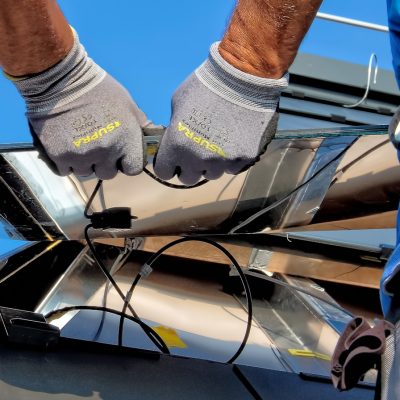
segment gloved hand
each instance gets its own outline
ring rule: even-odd
[[[277,107],[281,91],[288,86],[288,74],[278,80],[257,77],[238,70],[223,59],[218,50],[219,42],[211,46],[209,57],[176,91],[172,100],[172,115],[170,124],[163,136],[155,161],[154,170],[161,179],[170,180],[176,173],[183,183],[189,185],[196,183],[203,176],[208,179],[217,179],[224,173],[236,174],[248,168],[258,160],[275,134],[278,118]]]
[[[147,127],[151,123],[133,101],[126,89],[122,86],[88,57],[75,32],[75,38],[73,47],[65,58],[54,66],[40,74],[26,78],[13,80],[26,103],[28,120],[34,139],[38,139],[47,156],[54,163],[59,174],[66,175],[73,173],[80,176],[87,176],[94,172],[101,179],[112,179],[117,173],[118,169],[129,176],[141,173],[145,162],[143,141],[141,128]]]
[[[388,129],[389,136],[393,144],[399,152],[400,148],[400,106],[396,111],[392,118],[390,123]]]

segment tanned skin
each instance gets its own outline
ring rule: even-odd
[[[301,42],[309,28],[323,0],[239,0],[230,23],[219,48],[221,56],[233,66],[247,73],[261,77],[278,79],[282,77],[294,60]]]
[[[223,58],[238,69],[257,76],[271,78],[280,78],[286,72],[293,61],[302,40],[314,18],[322,0],[239,0],[219,49]],[[73,45],[73,36],[70,28],[55,0],[1,0],[0,9],[0,65],[9,75],[22,76],[42,72],[64,58]]]
[[[55,0],[1,0],[0,7],[0,65],[7,74],[17,77],[39,73],[54,65],[65,57],[73,45],[73,36],[72,31]]]

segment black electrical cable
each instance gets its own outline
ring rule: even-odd
[[[98,329],[92,340],[97,341],[99,337],[104,326],[105,318],[105,314],[107,313],[103,313]],[[102,303],[102,307],[107,307],[107,300],[109,291],[110,283],[111,282],[107,282],[105,286],[104,291]],[[119,262],[121,264],[119,268],[122,268],[125,264],[126,263],[130,253],[126,253]]]
[[[248,322],[244,338],[238,350],[228,362],[231,363],[241,354],[247,342],[251,327],[252,315],[252,300],[249,286],[246,278],[233,256],[224,248],[216,242],[203,238],[182,238],[166,245],[150,257],[146,264],[150,267],[164,251],[177,244],[187,241],[202,241],[220,249],[232,262],[238,272],[245,289],[248,307]],[[261,210],[244,221],[232,229],[229,233],[233,233],[250,223],[260,216],[278,206],[308,184],[334,162],[341,158],[348,149],[347,147],[338,154],[315,173],[306,181],[294,189],[287,195]],[[120,320],[118,342],[121,346],[123,335],[123,325],[127,307],[131,310],[130,301],[134,290],[141,278],[140,272],[133,282],[126,296],[119,294],[124,301],[124,305]],[[177,189],[188,189],[198,187],[208,182],[208,180],[203,180],[192,186],[178,185],[172,184],[164,181],[155,176],[155,175],[145,168],[144,172],[158,182],[166,186]],[[97,192],[101,186],[103,181],[99,180],[85,208],[85,216],[89,218],[88,210]],[[292,287],[297,290],[318,298],[350,315],[346,310],[301,288]],[[92,225],[88,225],[85,229],[85,235],[87,242],[91,244],[88,235],[88,230]],[[94,246],[90,246],[96,259]],[[359,139],[357,138],[350,144],[352,145]],[[108,270],[102,268],[103,272]],[[111,284],[114,281],[110,280]]]
[[[96,262],[107,279],[113,286],[117,292],[124,301],[125,297],[122,291],[112,276],[107,269],[102,261],[98,255],[96,250],[89,236],[88,231],[92,226],[93,225],[89,224],[85,227],[84,232],[85,238],[88,245],[91,251]],[[135,317],[138,318],[138,316],[135,311],[130,309],[130,310]]]
[[[107,269],[98,255],[96,250],[89,236],[88,231],[93,225],[89,224],[85,227],[84,234],[85,238],[88,245],[90,249],[97,264],[110,283],[111,283],[121,298],[124,302],[124,306],[126,304],[126,300],[124,295],[122,291],[112,276]],[[150,340],[156,345],[158,349],[164,353],[169,354],[168,348],[166,344],[154,330],[150,330],[152,331],[146,332]],[[129,310],[133,315],[136,319],[140,319],[136,313],[130,303],[128,306]]]
[[[90,249],[97,264],[110,283],[111,283],[125,304],[125,297],[122,291],[109,272],[98,255],[96,250],[89,236],[88,230],[93,226],[89,223],[85,228],[84,232],[85,238]],[[166,344],[154,330],[150,330],[149,332],[146,331],[150,340],[155,344],[158,349],[164,353],[169,354],[169,350]],[[90,219],[91,217],[88,212],[95,197],[97,193],[100,189],[102,185],[103,181],[99,179],[90,197],[89,198],[84,211],[85,216]],[[129,305],[129,309],[135,318],[140,319],[139,317],[131,305]],[[126,313],[126,307],[125,310]]]
[[[48,319],[59,313],[65,314],[64,313],[73,311],[78,310],[89,310],[100,311],[113,314],[120,316],[123,315],[121,311],[116,310],[105,307],[95,306],[81,305],[76,306],[69,306],[53,310],[46,314],[44,318]],[[136,318],[132,316],[125,314],[123,317],[134,322],[140,326],[150,339],[150,334],[155,334],[159,341],[163,342],[161,338],[150,326],[143,322],[140,318]],[[170,354],[167,346],[162,353]]]
[[[84,216],[89,219],[90,219],[91,215],[88,214],[89,208],[90,208],[95,197],[101,186],[102,186],[103,180],[99,179],[93,191],[86,204],[84,211]]]
[[[231,253],[218,243],[205,238],[194,238],[186,237],[174,241],[164,246],[151,256],[144,265],[150,267],[167,249],[178,244],[189,241],[197,241],[207,243],[215,247],[224,253],[232,263],[239,275],[245,291],[247,303],[247,310],[248,314],[246,330],[240,346],[233,356],[226,363],[232,363],[239,357],[246,345],[250,333],[253,315],[252,298],[249,285],[245,275],[241,269],[238,263]],[[131,298],[134,290],[141,278],[140,271],[135,278],[126,296],[126,298],[120,321],[119,332],[119,337],[122,341],[123,330],[124,314]]]
[[[199,187],[209,182],[209,180],[205,179],[202,180],[193,185],[180,185],[171,183],[163,180],[159,178],[149,170],[145,167],[143,171],[154,180],[163,185],[175,189],[190,189]],[[99,179],[86,205],[84,212],[85,217],[90,219],[90,215],[88,213],[90,207],[98,191],[102,185],[103,180]]]
[[[135,278],[132,284],[125,297],[125,299],[122,311],[122,315],[119,322],[118,335],[118,345],[122,347],[123,341],[123,333],[124,319],[123,315],[126,314],[126,310],[131,300],[133,291],[138,283],[140,279],[141,275],[138,273]]]
[[[92,340],[95,341],[97,341],[103,329],[105,321],[105,312],[103,312],[101,320],[97,330]],[[105,285],[105,286],[102,303],[102,307],[107,307],[107,300],[109,291],[109,287],[110,283],[107,281]]]
[[[89,219],[90,219],[91,215],[90,216],[88,212],[91,205],[96,195],[102,186],[103,180],[99,179],[93,191],[86,204],[84,211],[84,216]],[[105,318],[105,314],[104,312],[99,327],[93,340],[97,340],[103,327]],[[103,307],[106,307],[107,301],[108,286],[109,282],[108,281],[105,287],[105,292],[103,298]]]
[[[168,182],[163,180],[159,178],[149,170],[146,167],[142,170],[149,176],[156,181],[165,186],[175,189],[190,189],[194,188],[199,187],[209,182],[209,180],[205,179],[202,180],[193,185],[179,185]]]

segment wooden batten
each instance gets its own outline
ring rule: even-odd
[[[270,272],[273,272],[310,278],[325,281],[378,289],[382,271],[382,269],[367,263],[358,265],[350,263],[336,261],[312,254],[309,256],[303,256],[287,254],[279,252],[274,252],[268,263],[267,268]],[[224,254],[209,244],[194,241],[182,243],[169,249],[165,253],[166,255],[199,261],[221,264],[229,264],[229,261]],[[241,267],[247,267],[251,258],[252,248],[250,247],[221,243],[235,258]],[[140,250],[153,253],[179,237],[167,237],[148,237],[144,238]],[[122,247],[124,243],[124,239],[102,239],[97,241],[106,244]]]

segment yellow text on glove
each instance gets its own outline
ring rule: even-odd
[[[206,149],[218,154],[222,157],[226,158],[226,155],[222,149],[218,146],[215,144],[211,143],[207,140],[200,136],[196,136],[195,132],[191,131],[183,122],[179,122],[178,125],[178,131],[180,132],[184,132],[185,136],[190,139],[197,144],[206,148]]]
[[[73,144],[78,148],[83,144],[88,144],[91,142],[99,140],[104,136],[102,135],[108,134],[112,132],[122,125],[119,121],[114,121],[114,122],[107,125],[90,134],[80,138],[73,141]]]

